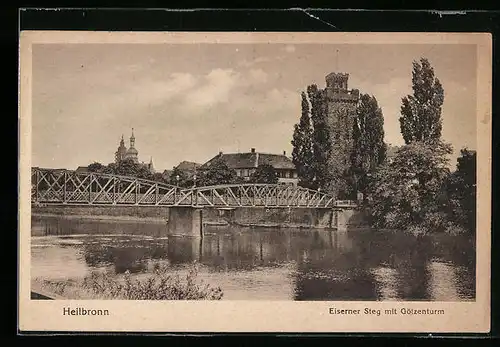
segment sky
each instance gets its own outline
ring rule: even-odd
[[[122,134],[127,147],[133,127],[140,161],[148,162],[152,156],[156,170],[170,169],[183,160],[204,163],[219,152],[247,152],[254,147],[258,152],[292,154],[291,140],[294,124],[298,122],[301,112],[301,93],[310,83],[325,87],[325,76],[331,72],[349,73],[349,87],[374,95],[383,111],[385,140],[394,145],[403,144],[399,123],[401,98],[411,93],[412,61],[427,57],[445,89],[442,138],[455,148],[450,165],[455,166],[460,147],[476,148],[476,45],[444,44],[437,45],[367,44],[209,44],[94,44],[80,43],[76,44],[34,44],[32,54],[32,166],[73,169],[96,161],[105,164],[112,162]]]

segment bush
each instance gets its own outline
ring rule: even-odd
[[[94,272],[84,280],[83,286],[97,295],[117,299],[140,300],[198,300],[202,299],[215,300],[220,300],[223,295],[222,291],[219,287],[215,288],[211,288],[208,284],[202,285],[195,282],[197,275],[197,270],[194,268],[190,270],[183,282],[178,275],[174,276],[167,273],[167,267],[155,269],[153,275],[144,280],[132,279],[129,273],[126,271],[124,281],[120,281],[113,276],[103,273]]]
[[[71,285],[67,282],[43,281],[44,287],[60,295],[68,297],[70,299],[87,299],[91,298],[108,299],[137,300],[221,300],[224,294],[219,286],[215,288],[196,282],[197,272],[196,268],[191,268],[183,281],[179,275],[175,275],[168,274],[168,267],[159,267],[145,279],[132,279],[129,272],[126,272],[123,280],[117,277],[113,274],[95,271],[78,283]]]

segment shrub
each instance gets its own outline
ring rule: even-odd
[[[121,281],[114,276],[104,273],[93,272],[89,277],[85,278],[83,285],[86,289],[91,290],[94,294],[115,299],[142,300],[199,300],[203,299],[214,300],[220,300],[224,294],[219,287],[215,288],[210,287],[208,284],[204,285],[196,283],[197,272],[196,268],[192,268],[185,277],[185,281],[182,281],[179,275],[174,276],[167,273],[168,269],[165,267],[161,267],[154,270],[153,274],[144,280],[132,279],[129,272],[125,273],[124,281]]]
[[[222,300],[223,293],[220,287],[212,287],[207,284],[203,285],[202,281],[196,283],[197,269],[193,267],[183,280],[179,275],[169,275],[167,267],[157,267],[152,274],[150,274],[144,279],[133,279],[127,270],[123,279],[109,273],[94,271],[82,280],[75,283],[70,283],[67,281],[53,281],[43,280],[41,284],[45,288],[55,293],[70,299],[88,299],[92,298],[107,299],[138,300]]]

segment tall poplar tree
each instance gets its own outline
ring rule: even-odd
[[[379,165],[383,163],[386,157],[386,145],[384,141],[384,120],[382,111],[375,97],[368,94],[361,94],[360,101],[357,107],[355,121],[353,127],[353,148],[351,158],[351,164],[352,184],[354,189],[366,194],[367,178],[368,174],[373,173]]]
[[[441,111],[444,100],[444,91],[439,79],[435,77],[434,70],[426,58],[421,58],[419,62],[413,61],[412,82],[413,95],[408,95],[402,99],[400,126],[402,135],[406,144],[409,144],[416,141],[433,142],[440,139],[442,128]]]
[[[326,103],[324,91],[318,88],[316,84],[307,86],[307,91],[308,97],[311,103],[311,118],[313,126],[313,152],[314,156],[313,167],[315,183],[314,188],[322,187],[326,187],[330,180],[331,173],[328,167],[328,161],[331,148],[331,135],[327,125]]]
[[[302,186],[311,187],[314,177],[314,165],[313,142],[313,130],[311,120],[309,101],[305,92],[301,92],[302,104],[302,113],[299,122],[295,127],[292,142],[293,147],[292,156],[292,160],[296,167],[298,176],[301,182],[300,182]]]

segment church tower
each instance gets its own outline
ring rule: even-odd
[[[331,73],[326,76],[326,85],[325,92],[327,112],[327,124],[330,130],[332,146],[328,165],[336,182],[332,182],[337,188],[336,190],[343,188],[344,183],[342,178],[347,170],[350,166],[350,156],[353,144],[353,130],[356,113],[356,108],[359,101],[359,91],[356,89],[348,90],[348,83],[349,73]]]
[[[118,164],[124,159],[125,159],[126,155],[127,149],[124,144],[124,140],[123,135],[122,135],[120,143],[118,148],[116,152],[115,153],[115,163]]]
[[[154,166],[153,159],[151,156],[148,166],[149,171],[153,174],[156,172]]]
[[[130,146],[126,153],[126,157],[127,159],[131,159],[136,163],[138,163],[138,152],[136,148],[135,147],[135,138],[133,130],[133,127],[132,129],[132,134],[130,138]]]

